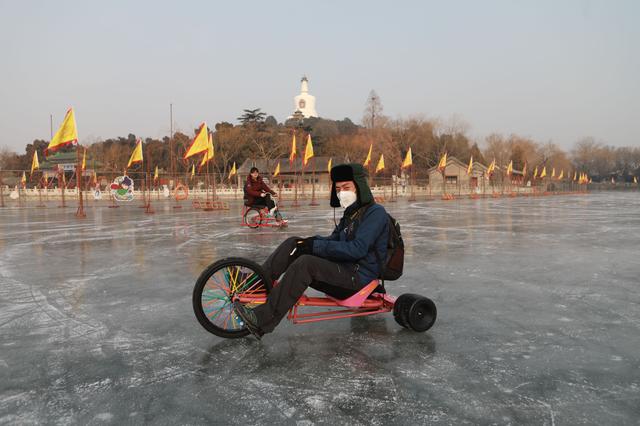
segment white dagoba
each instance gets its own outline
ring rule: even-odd
[[[301,80],[301,90],[300,94],[294,97],[294,113],[300,111],[305,118],[312,117],[318,117],[315,107],[315,96],[310,95],[308,92],[308,80],[306,76],[303,76]]]

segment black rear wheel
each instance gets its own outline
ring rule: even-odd
[[[214,263],[205,269],[197,280],[194,288],[192,302],[195,315],[199,322],[207,331],[220,337],[229,338],[237,338],[246,336],[250,333],[240,318],[234,313],[232,304],[234,297],[241,295],[249,296],[266,297],[271,288],[271,283],[267,278],[260,265],[247,259],[239,258],[225,258]],[[251,309],[257,305],[251,304],[245,304]]]
[[[414,301],[416,297],[421,297],[413,294],[401,294],[396,300],[394,304],[393,311],[394,318],[398,324],[405,328],[409,328],[407,320],[408,318],[409,310]]]
[[[432,327],[435,322],[437,315],[437,310],[434,302],[423,296],[415,294],[402,294],[396,300],[394,304],[393,311],[394,317],[397,323],[403,327],[419,332],[423,332]]]
[[[432,300],[425,297],[420,297],[414,301],[409,310],[408,317],[408,324],[410,329],[417,332],[424,332],[431,328],[436,321],[437,313],[437,309],[435,304]]]

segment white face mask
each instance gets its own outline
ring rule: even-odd
[[[337,193],[337,196],[340,202],[341,208],[345,209],[351,205],[357,200],[357,196],[355,192],[353,191],[344,191],[344,190]]]

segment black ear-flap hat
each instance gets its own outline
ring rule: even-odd
[[[373,196],[367,182],[367,177],[368,175],[366,170],[360,163],[352,163],[348,164],[341,164],[336,166],[331,169],[331,179],[332,183],[331,188],[331,194],[330,203],[331,207],[340,207],[340,204],[335,187],[335,182],[354,181],[357,189],[357,194],[360,205],[364,205],[373,202]]]

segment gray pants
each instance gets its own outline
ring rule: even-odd
[[[296,258],[289,255],[300,237],[291,237],[284,241],[269,257],[262,266],[270,279],[276,279],[284,272],[283,278],[276,287],[272,289],[265,304],[259,306],[254,309],[260,329],[266,333],[272,332],[286,314],[295,304],[309,286],[337,298],[346,298],[354,294],[363,287],[357,276],[356,263],[335,262],[312,255],[302,255]]]

